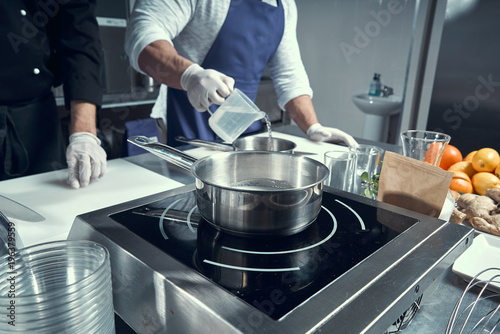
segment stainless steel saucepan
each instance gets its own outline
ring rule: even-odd
[[[198,210],[204,219],[219,229],[236,235],[269,237],[290,235],[301,231],[315,220],[321,209],[323,183],[328,175],[327,167],[314,159],[280,152],[249,151],[221,152],[199,159],[195,158],[176,149],[141,136],[129,137],[128,141],[190,172],[196,178],[196,199]]]
[[[190,144],[195,146],[207,148],[220,151],[272,151],[293,153],[293,152],[297,145],[292,141],[280,138],[258,137],[242,137],[237,139],[231,144],[220,143],[196,139],[188,139],[182,136],[179,136],[174,139],[180,142]]]

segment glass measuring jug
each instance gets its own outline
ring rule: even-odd
[[[238,89],[235,89],[218,109],[213,113],[209,119],[209,125],[216,134],[226,142],[232,143],[236,139],[255,121],[265,118],[266,114],[262,111],[242,92]]]

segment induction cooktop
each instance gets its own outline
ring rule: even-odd
[[[194,328],[234,333],[313,332],[321,331],[382,333],[423,294],[431,284],[469,245],[472,238],[470,229],[359,196],[328,188],[323,192],[322,207],[318,217],[304,230],[291,236],[262,238],[235,236],[219,230],[216,225],[202,218],[196,207],[195,186],[190,185],[130,202],[78,216],[70,233],[69,239],[89,239],[104,244],[110,252],[113,277],[115,311],[137,332],[188,331]]]
[[[270,317],[277,320],[299,305],[338,277],[358,264],[418,221],[417,219],[373,207],[329,193],[323,193],[322,209],[316,220],[305,230],[292,236],[271,238],[237,237],[219,230],[201,217],[196,208],[196,193],[192,191],[117,213],[109,217],[142,238],[218,285],[226,289],[249,304],[264,311]],[[272,308],[261,307],[277,290],[283,303],[275,303]]]

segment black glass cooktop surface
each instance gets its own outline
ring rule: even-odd
[[[200,216],[196,207],[196,195],[194,191],[166,198],[162,200],[114,214],[109,217],[161,250],[276,320],[282,317],[340,276],[361,262],[417,222],[416,219],[327,192],[323,193],[322,208],[316,220],[301,232],[291,236],[265,239],[233,236],[218,230]]]

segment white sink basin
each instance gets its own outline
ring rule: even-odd
[[[401,111],[402,101],[402,96],[391,95],[386,97],[371,96],[367,94],[359,94],[352,97],[352,100],[357,107],[363,112],[367,114],[379,116],[389,116],[397,114]]]

